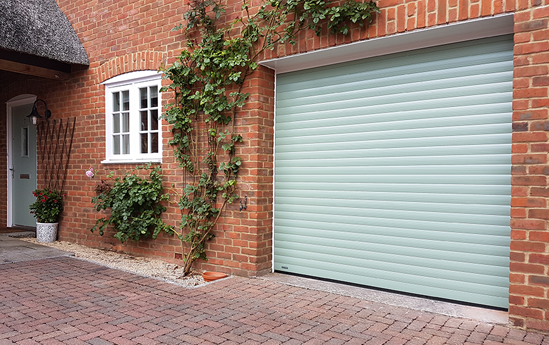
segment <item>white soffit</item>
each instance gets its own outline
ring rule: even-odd
[[[427,28],[390,36],[371,39],[290,56],[262,61],[259,64],[275,70],[277,74],[301,70],[339,63],[400,52],[465,41],[508,34],[512,34],[514,30],[514,18],[512,13],[498,16],[478,19]]]

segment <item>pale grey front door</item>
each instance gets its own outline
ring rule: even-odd
[[[26,226],[35,226],[36,222],[29,209],[29,205],[33,203],[35,199],[32,193],[36,188],[37,184],[36,174],[37,170],[36,141],[36,127],[31,123],[27,117],[30,113],[32,109],[32,102],[31,104],[16,106],[12,108],[12,159],[11,176],[7,176],[12,179],[12,221],[13,225]]]

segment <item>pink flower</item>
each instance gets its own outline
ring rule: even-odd
[[[94,170],[95,169],[91,168],[87,171],[86,172],[86,176],[89,178],[93,178],[95,175]]]

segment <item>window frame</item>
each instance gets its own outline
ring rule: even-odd
[[[105,87],[105,159],[101,163],[105,164],[157,162],[162,163],[162,120],[158,121],[158,153],[141,153],[141,135],[144,131],[140,129],[141,117],[140,88],[146,87],[148,89],[152,86],[156,86],[159,90],[157,107],[159,118],[162,113],[162,100],[160,92],[162,73],[155,71],[138,71],[124,74],[114,77],[102,83]],[[117,92],[127,91],[129,91],[129,154],[114,154],[113,149],[113,127],[113,103],[112,94]],[[151,132],[150,127],[147,133]],[[150,110],[151,106],[146,109]]]

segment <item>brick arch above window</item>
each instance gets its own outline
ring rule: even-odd
[[[144,70],[158,70],[162,63],[166,61],[166,53],[162,52],[148,51],[138,52],[117,57],[103,63],[99,68],[99,83],[103,82],[113,77],[126,73]]]

